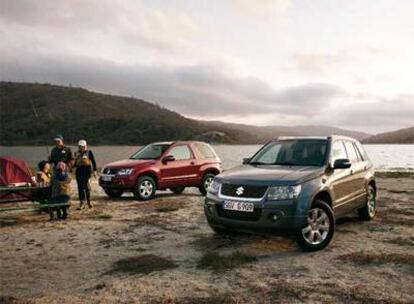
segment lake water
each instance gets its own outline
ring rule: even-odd
[[[414,145],[363,145],[375,166],[378,171],[414,171]],[[243,158],[252,156],[261,146],[256,145],[215,145],[213,146],[223,163],[223,169],[229,169],[241,163]],[[0,146],[0,156],[12,156],[26,160],[33,168],[41,160],[47,158],[47,151],[45,147],[38,146],[34,147],[16,146]],[[134,146],[97,146],[91,148],[94,152],[99,167],[105,164],[113,161],[127,158],[135,152],[140,147]],[[73,151],[76,147],[72,147]]]

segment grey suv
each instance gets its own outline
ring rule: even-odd
[[[371,220],[376,214],[376,187],[373,166],[361,144],[356,139],[340,136],[330,136],[328,137],[285,137],[270,142],[263,146],[252,158],[244,160],[242,165],[216,176],[209,188],[205,201],[204,210],[208,223],[215,232],[221,234],[226,233],[230,230],[260,230],[282,232],[296,235],[299,244],[303,250],[310,251],[320,250],[329,244],[335,231],[335,219],[357,210],[362,220]]]

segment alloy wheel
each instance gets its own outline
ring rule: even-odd
[[[311,245],[318,245],[325,241],[329,233],[330,228],[331,224],[329,218],[327,214],[323,209],[317,208],[313,208],[309,211],[307,220],[309,225],[302,229],[302,234],[305,241]]]
[[[370,188],[368,192],[368,196],[367,201],[368,212],[370,216],[370,217],[374,217],[376,212],[375,199],[375,195],[374,190]]]
[[[204,188],[207,190],[212,182],[214,178],[213,176],[210,176],[206,178],[204,182]]]
[[[146,180],[144,180],[139,186],[139,191],[140,193],[143,198],[147,198],[151,196],[153,191],[154,186],[153,185],[150,181]]]

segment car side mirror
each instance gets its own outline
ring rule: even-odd
[[[175,161],[175,157],[171,155],[168,155],[162,158],[162,162],[163,164],[167,164],[168,162]]]
[[[351,167],[351,164],[349,159],[343,158],[345,159],[337,159],[335,160],[333,165],[333,169],[346,169]]]
[[[243,158],[242,164],[248,164],[249,163],[251,158]]]

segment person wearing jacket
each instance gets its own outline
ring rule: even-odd
[[[90,179],[92,175],[96,176],[96,172],[97,168],[95,159],[92,151],[87,149],[87,144],[86,140],[79,140],[78,145],[78,150],[75,154],[75,159],[76,179],[78,188],[78,192],[80,204],[78,210],[84,209],[86,205],[90,208],[92,208],[90,196]]]
[[[74,159],[73,154],[70,148],[64,144],[64,140],[62,136],[58,135],[54,137],[55,146],[51,151],[51,153],[49,157],[49,162],[53,164],[55,169],[57,164],[60,162],[64,162],[70,172],[73,165]],[[54,174],[55,170],[53,170]]]
[[[50,219],[53,220],[54,218],[54,211],[58,219],[67,219],[67,211],[70,205],[71,183],[71,179],[70,175],[67,170],[68,169],[67,165],[63,162],[59,162],[56,166],[56,171],[52,178],[52,194],[51,196],[52,200],[52,204],[57,206],[52,207],[49,209]]]

